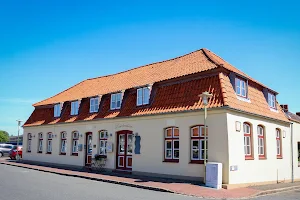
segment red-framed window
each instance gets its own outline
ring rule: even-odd
[[[72,134],[72,155],[77,156],[78,156],[78,151],[79,137],[79,133],[78,131],[74,131]]]
[[[253,144],[252,146],[252,128],[250,124],[245,122],[243,125],[244,139],[244,147],[245,159],[253,159],[252,148]]]
[[[265,134],[265,130],[263,126],[262,125],[258,125],[257,127],[258,143],[258,154],[260,159],[265,158],[266,158],[266,147]]]
[[[248,84],[247,86],[247,81],[241,78],[237,77],[235,79],[235,90],[237,95],[241,97],[247,98],[247,94],[248,88],[247,90]]]
[[[52,138],[53,134],[51,132],[47,134],[47,154],[51,154],[52,152]]]
[[[38,136],[38,153],[42,153],[43,151],[43,133],[39,133]]]
[[[203,164],[204,162],[204,158],[205,144],[206,142],[206,161],[208,157],[207,150],[208,149],[207,142],[208,129],[206,127],[206,137],[205,134],[205,129],[203,125],[192,126],[190,133],[191,133],[191,154],[190,152],[191,158],[191,163],[196,163]]]
[[[108,133],[107,130],[103,130],[99,131],[99,154],[101,155],[105,155],[107,154],[106,150],[107,144]]]
[[[32,135],[33,134],[29,133],[27,135],[27,152],[31,152],[31,147]]]
[[[164,161],[167,162],[179,162],[179,128],[177,127],[169,127],[165,129],[164,136],[165,139],[164,144]]]
[[[61,135],[61,141],[60,154],[62,155],[66,155],[67,145],[67,133],[66,132],[62,132]]]
[[[282,158],[282,137],[281,130],[277,128],[276,131],[276,154],[278,159]]]

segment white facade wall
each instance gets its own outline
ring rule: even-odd
[[[170,114],[150,116],[100,120],[87,122],[81,122],[66,124],[49,125],[33,127],[24,127],[24,144],[23,159],[28,160],[69,165],[84,166],[85,158],[85,150],[79,152],[79,156],[71,156],[71,132],[78,131],[82,137],[79,137],[79,144],[85,144],[85,133],[89,132],[93,132],[93,144],[97,146],[93,150],[92,155],[99,153],[99,136],[98,131],[103,130],[107,130],[112,136],[107,139],[113,143],[113,152],[108,154],[106,168],[112,169],[116,169],[116,132],[122,130],[131,130],[134,134],[138,133],[141,137],[141,154],[133,154],[133,161],[132,172],[141,172],[179,176],[197,179],[204,176],[204,164],[190,164],[190,151],[191,147],[190,138],[190,128],[195,125],[204,125],[204,112],[189,112],[177,114]],[[207,123],[209,128],[208,151],[208,161],[219,162],[223,163],[223,182],[228,183],[228,152],[228,146],[226,113],[223,109],[218,111],[210,111],[208,116]],[[175,126],[179,128],[180,134],[180,154],[179,163],[172,163],[164,162],[164,129],[171,126]],[[67,151],[66,155],[59,155],[60,151],[60,132],[67,131]],[[53,137],[52,154],[46,154],[46,133],[51,132],[57,137]],[[44,133],[43,154],[37,153],[38,139],[38,133]],[[27,134],[29,133],[36,136],[32,138],[32,147],[31,153],[26,152],[27,142]]]
[[[291,180],[291,137],[289,125],[288,123],[281,123],[235,112],[231,112],[227,114],[228,125],[229,151],[229,166],[238,166],[238,171],[229,171],[229,184],[257,183],[260,182],[274,182]],[[252,132],[253,148],[254,160],[245,160],[244,147],[244,142],[243,123],[248,121],[252,126]],[[262,124],[265,128],[266,150],[266,159],[262,160],[259,160],[258,151],[258,145],[257,126]],[[283,159],[277,159],[276,146],[276,128],[281,129],[281,133],[286,132],[286,137],[282,139],[282,151]],[[241,122],[241,132],[236,131],[236,121]]]

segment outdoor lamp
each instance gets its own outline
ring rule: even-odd
[[[204,146],[204,183],[206,183],[206,170],[207,154],[207,128],[206,124],[207,116],[207,108],[209,97],[210,99],[213,95],[206,91],[201,94],[198,96],[202,97],[202,101],[204,106],[204,134],[205,138],[204,141],[205,139]]]
[[[208,100],[211,96],[212,98],[212,94],[210,94],[210,93],[206,91],[207,92],[204,92],[198,96],[202,97],[202,101],[205,106],[209,105],[208,104]]]

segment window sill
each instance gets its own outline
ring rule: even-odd
[[[72,153],[71,156],[78,156],[78,153]]]
[[[52,152],[48,152],[45,154],[52,154]]]
[[[191,164],[204,164],[204,160],[192,160],[188,163]]]
[[[66,155],[66,153],[61,153],[58,155]]]
[[[259,160],[267,160],[267,158],[265,157],[259,157]]]
[[[179,163],[179,159],[177,160],[171,159],[173,160],[165,160],[162,162],[173,163]]]
[[[249,98],[240,96],[238,95],[236,95],[238,100],[240,100],[246,102],[251,103],[251,100]]]
[[[270,107],[270,111],[277,113],[279,113],[279,111],[275,108]]]
[[[245,160],[254,160],[254,157],[245,157]]]
[[[277,156],[277,159],[283,159],[283,157],[281,156]]]

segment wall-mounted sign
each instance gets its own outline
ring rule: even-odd
[[[233,165],[231,166],[230,167],[230,171],[237,171],[238,170],[238,166],[237,165]]]
[[[113,143],[111,142],[107,142],[106,151],[109,152],[113,152]]]
[[[235,123],[236,131],[239,132],[241,131],[241,122],[237,121]]]
[[[132,128],[132,125],[128,124],[123,123],[125,124],[118,123],[120,124],[116,124],[115,127],[115,129],[121,129],[119,128],[125,129],[123,128],[130,129]]]

